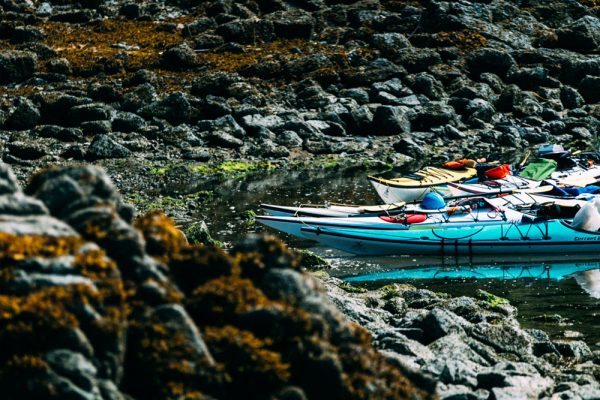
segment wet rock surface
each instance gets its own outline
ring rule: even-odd
[[[591,399],[600,396],[600,366],[597,353],[592,352],[583,341],[567,340],[552,341],[543,331],[522,329],[516,318],[517,310],[506,302],[483,291],[478,298],[464,297],[452,297],[407,285],[392,284],[375,291],[350,290],[347,284],[335,278],[324,277],[329,295],[338,308],[351,319],[366,327],[374,337],[374,344],[405,371],[419,372],[435,384],[436,392],[440,399],[586,398]]]

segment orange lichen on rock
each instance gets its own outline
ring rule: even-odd
[[[5,263],[21,261],[34,257],[56,257],[74,253],[82,243],[82,240],[76,236],[70,237],[57,237],[37,235],[32,235],[18,236],[8,233],[0,232],[0,260]]]
[[[469,30],[461,30],[463,31],[458,31],[438,32],[435,38],[435,45],[440,47],[447,46],[455,46],[467,50],[474,50],[486,46],[487,40],[481,33]]]
[[[147,21],[124,21],[109,19],[104,19],[85,25],[74,25],[57,22],[45,22],[39,26],[45,31],[45,43],[69,61],[74,69],[84,71],[95,67],[99,62],[119,60],[120,65],[126,69],[133,69],[144,68],[157,63],[159,59],[161,51],[171,46],[181,43],[182,39],[179,29],[172,30],[160,29],[165,24]]]
[[[180,253],[187,244],[185,236],[180,230],[176,228],[174,221],[158,210],[151,210],[144,216],[136,220],[135,227],[141,231],[146,241],[146,251],[151,255],[166,261],[171,257]]]
[[[228,381],[245,388],[248,398],[260,398],[265,396],[288,381],[290,376],[289,365],[283,362],[279,353],[269,350],[271,343],[270,339],[259,339],[250,332],[241,330],[232,326],[226,326],[218,328],[210,327],[204,331],[204,337],[217,362],[221,364],[226,372]],[[232,389],[236,392],[240,394],[240,389]]]
[[[244,279],[236,277],[221,277],[207,282],[193,291],[187,307],[195,320],[202,321],[207,324],[216,325],[220,325],[233,322],[232,320],[235,316],[259,307],[263,307],[273,304],[249,279]]]

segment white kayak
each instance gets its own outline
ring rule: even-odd
[[[451,182],[447,184],[447,188],[452,196],[477,195],[483,195],[498,194],[520,190],[534,189],[540,187],[546,181],[540,181],[529,179],[514,175],[509,175],[502,179],[493,180],[476,183],[459,183]],[[567,170],[555,171],[547,181],[560,185],[575,187],[584,187],[595,183],[600,180],[600,166],[594,166],[590,168],[575,167]]]
[[[357,255],[420,255],[424,254],[441,255],[522,254],[560,254],[595,253],[600,252],[600,233],[584,231],[571,227],[569,220],[546,220],[538,222],[483,224],[475,224],[459,227],[431,226],[415,229],[389,231],[356,229],[340,229],[304,226],[301,231],[306,238],[315,240],[327,246]]]
[[[273,216],[320,217],[362,218],[383,215],[395,215],[405,213],[437,214],[447,212],[447,207],[436,209],[425,209],[418,203],[409,203],[401,202],[390,204],[365,206],[333,204],[288,206],[268,204],[260,204],[261,209],[267,214]],[[553,186],[543,186],[538,188],[519,191],[512,191],[503,196],[490,195],[487,200],[499,207],[505,207],[528,206],[536,204],[546,204],[550,203],[568,207],[579,206],[583,205],[591,196],[559,196],[546,194],[553,190]],[[447,199],[448,206],[453,207],[470,198],[480,197],[480,195],[466,195],[459,198]]]
[[[366,206],[354,205],[329,204],[321,205],[311,205],[287,206],[268,204],[261,204],[260,206],[263,211],[272,216],[300,216],[323,217],[361,217],[385,214],[393,215],[399,213],[405,212],[407,208],[412,208],[404,202],[391,204]],[[421,212],[440,212],[437,210],[424,210]]]

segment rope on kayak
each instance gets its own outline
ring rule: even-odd
[[[479,230],[471,234],[465,235],[466,236],[455,238],[457,237],[447,238],[449,237],[444,237],[435,232],[435,231],[433,228],[432,231],[431,231],[433,235],[440,239],[445,240],[461,240],[466,239],[472,237],[481,232],[484,228],[485,227],[480,227]]]
[[[542,239],[547,240],[551,238],[548,234],[548,222],[544,220],[542,224],[529,223],[527,230],[524,235],[517,223],[513,222],[510,223],[508,229],[504,233],[504,225],[506,224],[501,225],[501,235],[500,240],[509,240],[508,236],[507,236],[511,229],[514,227],[519,234],[521,240],[526,240],[530,239],[529,234],[534,226],[537,228],[542,237]],[[544,224],[545,230],[539,226]]]

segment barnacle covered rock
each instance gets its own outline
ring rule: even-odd
[[[251,237],[236,246],[229,255],[215,246],[191,245],[170,219],[155,211],[131,223],[133,215],[102,170],[90,167],[52,169],[35,176],[23,195],[6,165],[0,165],[1,203],[9,196],[24,198],[21,209],[5,208],[0,220],[0,394],[7,399],[83,398],[88,399],[234,399],[243,398],[374,399],[429,398],[432,394],[416,386],[371,346],[369,333],[347,320],[327,299],[318,282],[300,270],[298,256],[273,237]]]

